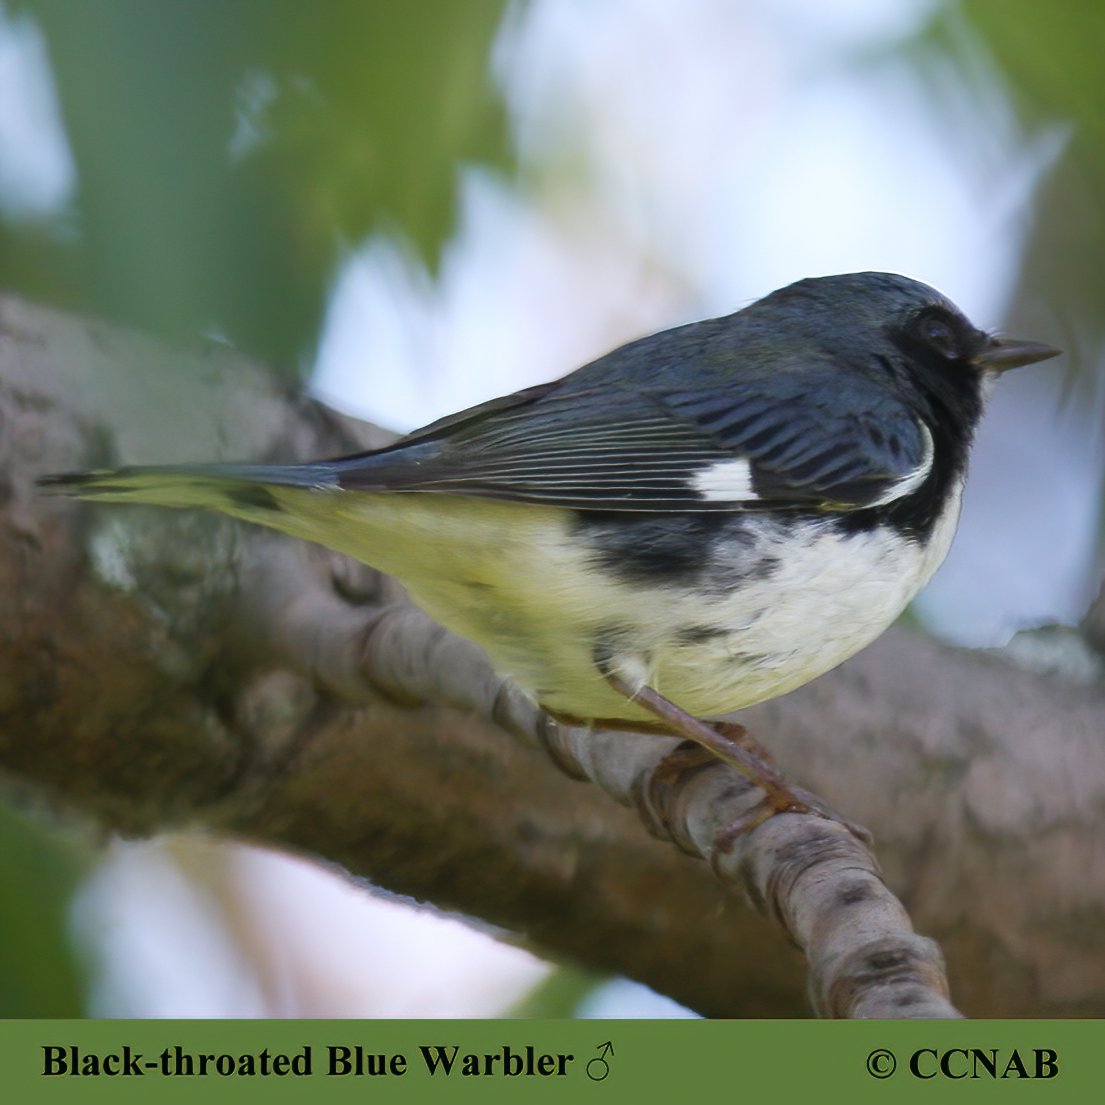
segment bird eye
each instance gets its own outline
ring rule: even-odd
[[[919,334],[923,341],[946,357],[954,357],[958,355],[959,349],[957,337],[953,328],[948,321],[938,315],[928,314],[921,319],[918,329]]]

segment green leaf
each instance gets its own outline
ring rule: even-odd
[[[219,331],[240,346],[294,372],[303,366],[316,341],[327,293],[343,249],[380,230],[402,235],[432,267],[456,220],[458,170],[466,162],[509,165],[505,114],[489,78],[488,59],[505,0],[420,0],[322,0],[311,5],[293,0],[191,0],[184,4],[137,0],[14,0],[8,7],[34,17],[45,34],[78,172],[77,212],[64,220],[70,231],[49,250],[33,249],[26,232],[0,230],[0,282],[173,336]]]

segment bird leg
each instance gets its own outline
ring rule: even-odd
[[[863,827],[849,821],[818,797],[788,781],[768,753],[738,723],[726,722],[708,724],[688,713],[647,685],[634,688],[619,675],[607,670],[603,675],[614,690],[659,718],[668,733],[688,738],[696,747],[679,746],[654,769],[660,783],[671,783],[686,772],[696,770],[716,758],[734,767],[765,792],[765,798],[747,814],[726,826],[719,834],[715,846],[715,853],[728,851],[737,837],[761,824],[776,813],[789,811],[808,813],[840,823],[865,844],[871,844],[871,834]]]

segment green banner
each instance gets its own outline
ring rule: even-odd
[[[941,1100],[949,1093],[974,1101],[1086,1101],[1098,1097],[1105,1066],[1105,1027],[1101,1021],[914,1021],[910,1022],[670,1021],[38,1021],[0,1021],[0,1081],[7,1101],[276,1101],[289,1099],[498,1102],[534,1099],[618,1103],[705,1101],[780,1100],[844,1100],[855,1103]]]

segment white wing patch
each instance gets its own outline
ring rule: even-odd
[[[923,422],[917,422],[924,440],[924,453],[921,463],[910,472],[893,482],[879,499],[870,505],[875,506],[882,506],[901,498],[920,487],[931,471],[934,454],[934,443],[931,433]]]
[[[691,488],[703,500],[717,502],[752,502],[761,498],[754,489],[751,462],[742,458],[733,458],[716,462],[698,471],[690,481]],[[924,452],[920,463],[912,470],[891,483],[877,500],[864,504],[868,507],[884,506],[909,494],[921,486],[931,472],[934,454],[934,443],[931,433],[923,422],[917,422],[924,444]]]
[[[749,460],[737,458],[720,461],[705,468],[696,473],[691,482],[692,489],[702,498],[708,501],[751,501],[759,498],[753,488],[751,466]]]

